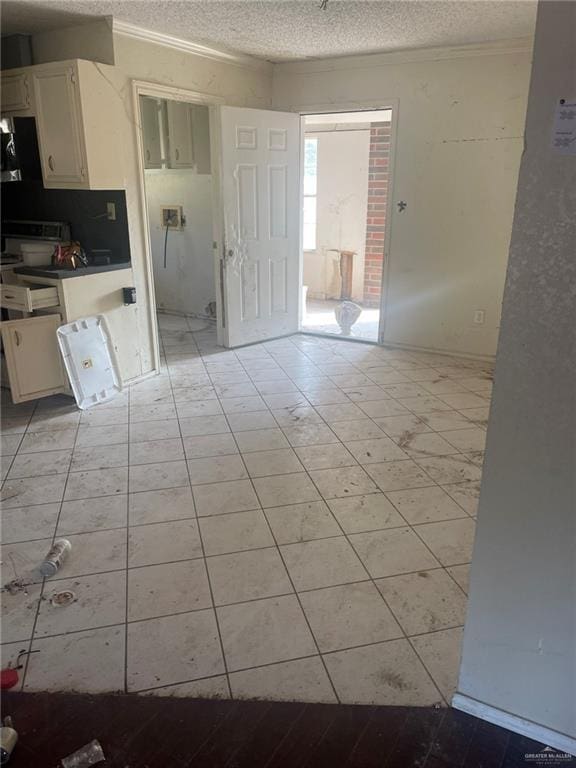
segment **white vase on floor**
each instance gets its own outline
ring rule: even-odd
[[[353,325],[359,318],[362,312],[362,308],[353,302],[349,301],[344,301],[335,308],[334,312],[336,320],[341,329],[342,335],[349,336]]]

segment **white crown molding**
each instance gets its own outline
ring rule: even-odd
[[[416,49],[408,49],[386,52],[281,62],[271,62],[251,56],[210,47],[168,34],[145,28],[113,18],[113,32],[119,35],[158,45],[236,66],[258,70],[265,70],[273,67],[278,71],[286,71],[303,74],[316,72],[374,67],[421,61],[436,61],[494,55],[507,55],[532,52],[533,38],[521,38],[467,45]]]
[[[572,737],[505,711],[479,701],[457,692],[453,697],[451,703],[453,708],[517,733],[571,755],[576,755],[576,739]]]
[[[414,62],[449,60],[483,56],[504,55],[527,53],[531,54],[533,46],[533,38],[519,38],[514,40],[495,41],[478,44],[416,49],[406,49],[395,51],[317,59],[309,59],[302,61],[275,62],[274,66],[276,72],[288,72],[304,74],[328,71],[382,67],[390,65]]]
[[[250,56],[225,51],[203,45],[168,34],[140,27],[127,22],[113,19],[113,32],[119,35],[162,46],[224,63],[247,68],[259,70],[271,68],[271,62],[257,59]]]

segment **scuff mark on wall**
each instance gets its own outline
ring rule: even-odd
[[[518,140],[524,138],[521,136],[508,136],[504,137],[486,137],[470,138],[452,139],[448,139],[442,140],[441,144],[456,143],[483,142],[508,141],[513,141]]]
[[[100,75],[110,86],[117,95],[122,105],[124,111],[128,120],[132,125],[136,125],[140,128],[141,127],[139,119],[135,119],[131,104],[129,89],[129,82],[125,80],[124,85],[119,87],[111,78],[106,75],[99,63],[94,62],[94,66]]]

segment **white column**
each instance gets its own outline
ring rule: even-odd
[[[576,99],[576,2],[545,1],[539,4],[523,158],[520,172],[510,250],[492,404],[471,579],[470,597],[458,691],[452,704],[568,752],[576,749],[576,229],[576,155],[561,155],[552,148],[552,131],[556,104],[560,98]]]

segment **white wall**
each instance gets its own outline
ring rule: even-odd
[[[461,51],[456,59],[434,58],[409,61],[390,55],[276,65],[274,82],[275,108],[324,107],[385,106],[392,98],[399,98],[399,135],[397,148],[395,198],[408,201],[408,210],[391,218],[392,254],[389,260],[389,290],[387,306],[386,341],[466,353],[491,354],[495,348],[517,170],[522,144],[522,130],[530,55],[526,44],[518,50],[495,53]],[[272,64],[242,59],[241,63],[222,61],[114,33],[114,76],[103,74],[120,117],[118,126],[123,160],[133,269],[138,301],[136,306],[141,373],[153,369],[154,330],[148,310],[148,277],[144,255],[146,232],[140,188],[132,86],[132,79],[169,85],[223,98],[230,105],[269,108],[272,104]],[[486,325],[474,326],[470,319],[475,308],[487,309]]]
[[[215,300],[214,268],[212,245],[212,180],[210,174],[199,174],[191,169],[146,170],[146,192],[152,249],[156,303],[158,308],[188,314],[204,315],[208,303]],[[164,252],[165,230],[161,221],[161,205],[181,205],[187,222],[182,230],[168,230],[166,269],[164,267]]]
[[[336,249],[355,251],[353,274],[353,299],[361,301],[363,296],[364,263],[368,186],[368,168],[370,137],[370,130],[340,130],[306,134],[318,138],[317,173],[317,249],[304,255],[304,284],[308,286],[308,296],[319,298],[339,298],[341,286],[338,254],[329,250]]]
[[[274,74],[274,105],[286,109],[382,107],[398,98],[398,125],[393,187],[393,201],[406,200],[408,209],[399,214],[395,206],[387,225],[391,228],[391,250],[388,260],[385,338],[386,342],[480,355],[495,354],[519,162],[523,146],[523,130],[530,61],[530,45],[526,42],[512,46],[497,45],[448,51],[379,55],[275,65]],[[472,323],[474,309],[486,310],[486,324],[479,326]]]
[[[539,736],[529,724],[528,732],[547,743],[576,752],[576,217],[576,156],[563,156],[551,151],[551,133],[556,100],[576,97],[576,3],[540,2],[538,14],[534,61],[526,126],[526,150],[522,159],[504,300],[504,304],[471,579],[469,611],[465,629],[463,657],[458,690],[467,697],[559,733]],[[572,736],[571,747],[557,734]]]

